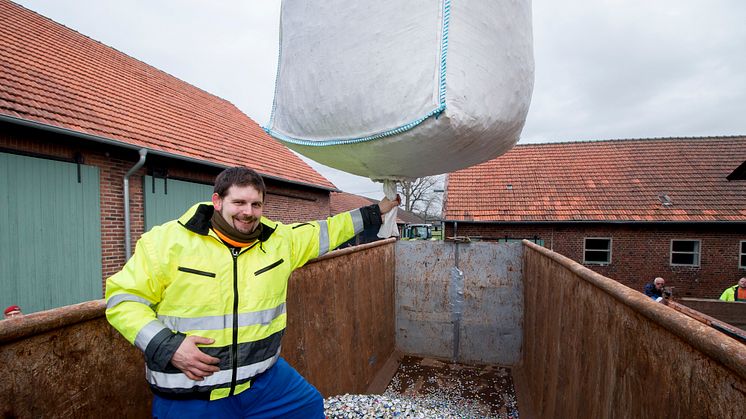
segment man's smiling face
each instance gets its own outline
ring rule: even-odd
[[[257,189],[252,186],[241,186],[233,185],[227,191],[224,197],[221,198],[218,194],[213,194],[212,199],[215,209],[219,212],[229,225],[233,226],[238,231],[245,234],[250,233],[255,230],[259,223],[263,212],[263,196]]]

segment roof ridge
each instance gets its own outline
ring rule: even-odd
[[[518,147],[539,146],[561,144],[580,144],[595,143],[622,142],[649,142],[660,141],[683,140],[716,140],[746,138],[746,134],[737,135],[728,135],[694,136],[682,136],[660,137],[650,137],[646,138],[642,137],[636,138],[618,138],[596,139],[569,140],[565,141],[553,141],[530,143],[518,143],[513,147]]]
[[[619,142],[571,143],[529,144],[487,162],[449,174],[448,197],[444,218],[487,222],[566,221],[628,221],[633,220],[651,222],[733,221],[746,222],[746,181],[728,181],[727,176],[746,160],[746,139],[742,137],[712,137],[689,138],[685,142],[673,138]]]

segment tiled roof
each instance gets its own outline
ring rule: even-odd
[[[358,195],[342,192],[332,192],[330,196],[330,215],[332,215],[370,205],[379,202],[376,200]]]
[[[646,139],[517,145],[509,152],[493,160],[450,174],[447,183],[447,200],[444,217],[449,220],[528,222],[545,221],[618,221],[651,222],[672,221],[679,222],[746,221],[746,181],[729,181],[725,178],[746,160],[746,137],[724,137]],[[671,205],[662,205],[666,195]]]
[[[187,158],[229,166],[246,165],[265,175],[328,189],[337,189],[334,185],[282,145],[270,137],[252,120],[229,102],[195,87],[168,74],[7,0],[0,0],[0,114],[84,133]]]
[[[427,222],[424,219],[417,215],[411,212],[406,211],[400,208],[398,209],[397,216],[397,223],[402,224],[422,224]]]
[[[330,211],[331,215],[378,203],[378,200],[373,199],[357,195],[343,192],[332,192],[330,196]],[[423,219],[412,213],[399,208],[397,215],[397,224],[401,224],[424,223]]]

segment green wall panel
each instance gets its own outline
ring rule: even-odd
[[[155,178],[155,185],[151,176],[145,176],[144,180],[145,214],[145,231],[149,230],[153,227],[178,218],[196,203],[210,201],[213,191],[213,185],[209,185],[171,179]]]
[[[25,313],[34,312],[95,299],[103,298],[102,283],[99,172],[97,167],[80,165],[81,182],[78,182],[78,165],[69,163],[4,153],[0,153],[0,309],[12,304],[19,304]]]

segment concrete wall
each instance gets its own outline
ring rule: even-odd
[[[487,243],[455,244],[451,242],[431,241],[399,241],[396,245],[396,342],[398,348],[406,353],[452,359],[462,362],[494,363],[504,365],[515,365],[520,359],[523,294],[521,278],[522,247],[520,243],[505,244]],[[460,284],[463,291],[463,303],[459,304],[459,295],[454,287]],[[458,246],[458,265],[464,277],[454,271]],[[459,311],[460,317],[458,332],[453,332]],[[454,342],[458,342],[458,352],[454,351]]]
[[[0,362],[3,378],[0,382],[0,418],[62,417],[66,418],[149,417],[152,397],[144,377],[145,366],[141,352],[126,341],[105,320],[103,299],[0,321]],[[288,302],[288,329],[283,341],[283,357],[326,396],[365,391],[394,351],[394,248],[393,239],[332,252],[294,272],[290,280]]]
[[[746,398],[746,346],[709,327],[564,257],[525,241],[523,274],[525,299],[523,365],[514,373],[519,393],[519,405],[522,417],[558,418],[565,417],[728,418],[742,417]]]

